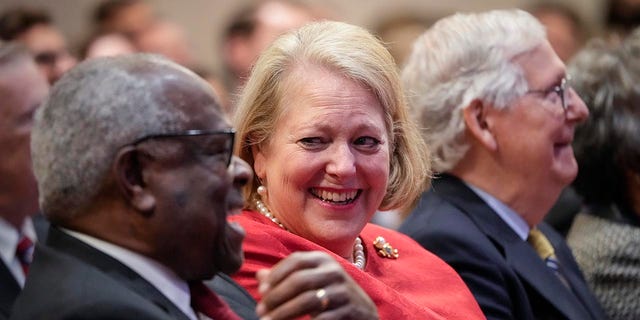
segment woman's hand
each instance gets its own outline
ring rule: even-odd
[[[361,319],[365,320],[378,319],[378,315],[376,307],[372,300],[334,259],[326,253],[321,251],[314,251],[310,252],[297,252],[282,260],[271,269],[260,270],[256,275],[260,283],[259,288],[262,298],[257,307],[257,313],[261,318],[270,320],[289,319],[309,314],[314,319]]]

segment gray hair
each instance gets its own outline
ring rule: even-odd
[[[580,169],[573,185],[589,204],[607,205],[614,203],[628,205],[628,173],[640,175],[640,80],[640,29],[636,29],[622,44],[618,46],[599,39],[593,40],[581,51],[577,54],[567,68],[573,77],[572,84],[590,110],[590,117],[585,123],[577,127],[573,147]]]
[[[517,56],[530,51],[547,40],[544,28],[534,17],[522,10],[496,10],[482,13],[456,14],[445,18],[439,21],[415,41],[413,50],[403,70],[402,78],[408,93],[409,104],[412,109],[414,116],[423,127],[423,137],[433,152],[433,167],[435,172],[444,172],[452,169],[464,156],[468,148],[468,143],[464,138],[465,124],[461,111],[474,100],[479,99],[498,108],[505,108],[512,100],[521,96],[527,91],[528,85],[521,68],[511,61]]]
[[[36,115],[36,120],[32,135],[32,153],[34,169],[40,193],[39,201],[42,211],[53,221],[63,221],[72,218],[81,212],[101,190],[115,155],[121,147],[143,136],[182,130],[188,117],[163,93],[169,81],[176,79],[192,81],[206,89],[208,85],[185,68],[158,56],[137,54],[119,57],[90,59],[65,74],[53,87],[48,98]]]

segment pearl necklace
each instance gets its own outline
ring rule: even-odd
[[[356,237],[354,244],[353,253],[354,261],[351,263],[359,269],[364,270],[366,262],[366,258],[364,252],[364,248],[360,237]],[[255,204],[260,214],[261,214],[269,219],[284,230],[287,230],[285,226],[273,215],[262,201],[256,199]]]

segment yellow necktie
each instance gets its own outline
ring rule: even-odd
[[[547,238],[540,230],[536,228],[532,228],[529,233],[528,239],[527,240],[534,249],[545,263],[547,267],[551,269],[554,273],[561,281],[567,288],[572,288],[564,275],[563,275],[559,261],[558,261],[553,247]]]
[[[554,248],[546,237],[540,230],[536,228],[532,228],[529,233],[528,239],[527,240],[534,249],[542,259],[546,261],[549,257],[556,259]]]

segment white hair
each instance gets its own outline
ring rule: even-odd
[[[77,66],[65,74],[52,88],[50,95],[36,115],[36,120],[32,135],[32,159],[40,193],[39,201],[42,211],[53,221],[63,221],[73,217],[89,204],[100,191],[105,181],[106,175],[119,148],[145,135],[164,133],[183,129],[187,116],[163,93],[174,79],[192,81],[198,85],[199,79],[191,72],[166,59],[151,55],[137,54],[117,57],[91,59]],[[200,83],[204,89],[206,84]]]
[[[462,159],[468,148],[468,144],[464,137],[465,125],[461,111],[474,100],[479,99],[498,108],[505,108],[510,101],[524,94],[528,90],[528,85],[520,67],[512,62],[514,57],[532,50],[544,42],[546,38],[544,27],[530,14],[521,10],[496,10],[482,13],[456,14],[445,18],[439,21],[416,40],[411,54],[403,70],[402,79],[407,90],[409,103],[415,118],[423,128],[423,136],[433,153],[433,167],[435,172],[444,172],[450,170]]]

